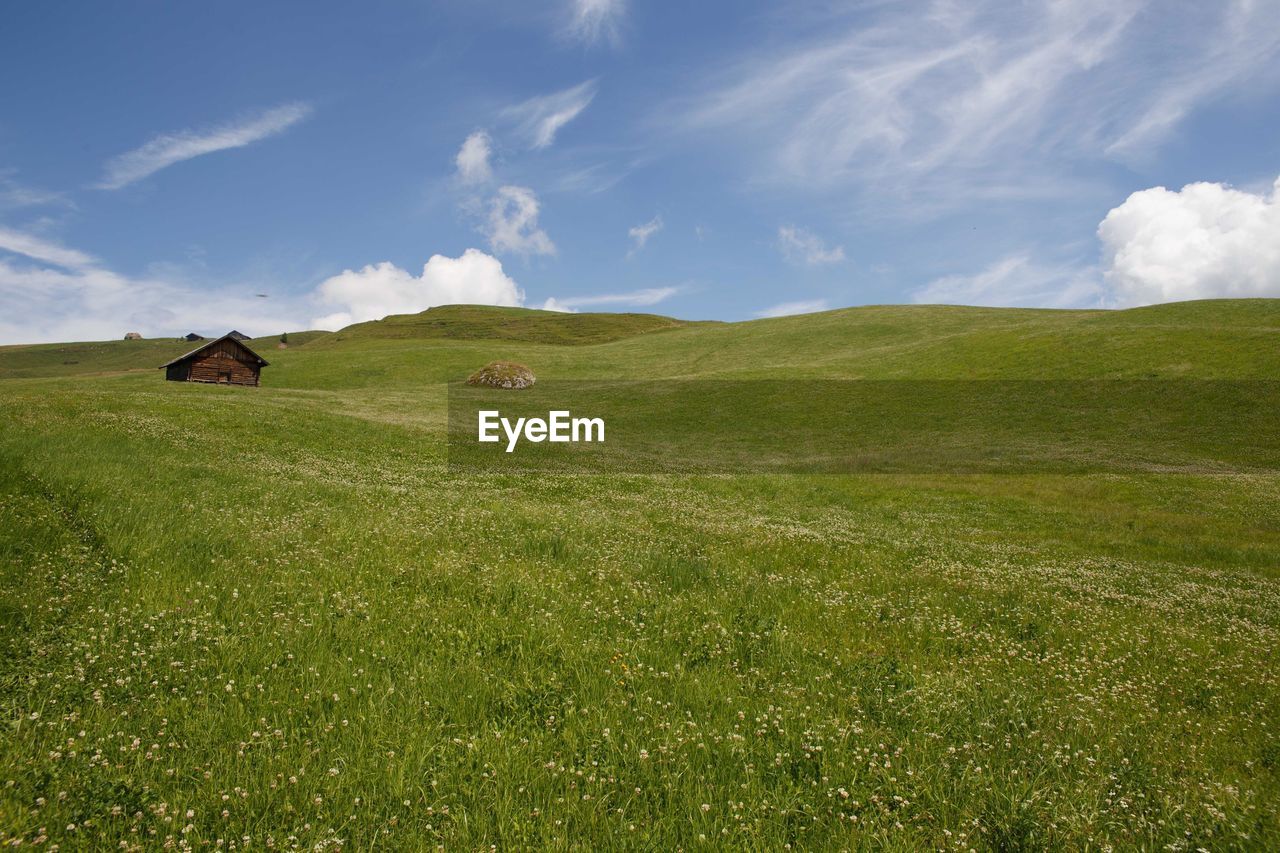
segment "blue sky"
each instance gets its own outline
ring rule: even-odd
[[[863,304],[927,302],[1055,307],[1116,307],[1212,296],[1280,296],[1280,1],[1097,0],[641,3],[635,0],[474,1],[470,2],[12,4],[0,29],[0,332],[1,343],[220,332],[234,326],[254,335],[352,322],[456,301],[571,310],[637,310],[729,320]]]

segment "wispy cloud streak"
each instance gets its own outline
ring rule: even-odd
[[[95,186],[99,189],[111,190],[118,189],[143,179],[171,165],[210,153],[242,147],[283,132],[312,114],[311,106],[303,103],[293,103],[274,108],[244,120],[201,131],[188,130],[160,135],[138,148],[113,158],[107,162],[102,179]]]
[[[70,270],[83,270],[93,267],[97,262],[91,255],[72,248],[66,247],[31,234],[0,226],[0,251],[21,255],[29,259],[46,263]]]
[[[661,216],[657,215],[649,222],[631,227],[628,231],[628,235],[632,242],[632,246],[628,253],[628,257],[632,257],[644,248],[651,237],[663,229],[664,223]]]
[[[1280,52],[1280,5],[1239,0],[1221,4],[1157,3],[1152,0],[1084,0],[1011,4],[997,0],[921,0],[842,10],[770,54],[757,51],[720,69],[682,109],[664,104],[663,122],[674,110],[685,130],[739,129],[760,173],[787,184],[888,189],[922,195],[952,192],[1002,198],[1037,194],[1034,182],[1045,182],[1048,195],[1079,161],[1125,158],[1158,143],[1204,100],[1251,80],[1276,85],[1275,61]]]
[[[811,267],[839,263],[845,260],[845,254],[842,245],[830,249],[821,238],[805,229],[792,226],[781,226],[778,233],[778,240],[780,248],[786,258],[795,263],[801,263]]]
[[[530,147],[540,149],[550,146],[561,129],[580,114],[591,103],[596,93],[598,83],[594,80],[588,80],[576,86],[550,94],[532,98],[503,111],[503,117],[515,123],[519,132],[528,140]]]
[[[570,0],[570,20],[568,30],[570,36],[587,44],[595,44],[605,41],[616,45],[620,40],[620,27],[626,11],[626,0]]]
[[[825,311],[830,309],[827,299],[815,299],[813,300],[803,300],[781,303],[769,307],[755,313],[756,318],[766,319]]]
[[[658,304],[679,292],[679,288],[671,286],[650,288],[621,293],[558,298],[551,297],[541,306],[545,310],[565,312],[575,312],[584,308],[595,308],[608,306],[617,307],[646,307]]]

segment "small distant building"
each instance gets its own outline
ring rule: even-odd
[[[205,339],[202,335],[192,332],[183,337],[183,339],[189,342],[200,341]]]
[[[142,338],[141,334],[134,331],[125,333],[124,340],[141,340]]]
[[[269,364],[244,344],[228,334],[207,343],[161,366],[165,370],[167,380],[255,386],[260,385],[260,370]]]
[[[250,336],[241,333],[237,330],[233,330],[226,335],[234,340],[241,341],[249,340]]]

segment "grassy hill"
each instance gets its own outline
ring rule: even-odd
[[[567,315],[465,306],[356,326],[273,351],[260,389],[166,383],[155,366],[170,357],[160,341],[0,347],[0,707],[8,727],[0,748],[0,845],[43,838],[68,850],[236,842],[275,847],[686,849],[1275,849],[1280,839],[1280,490],[1274,422],[1229,420],[1206,404],[1181,410],[1176,452],[1224,463],[1168,467],[1168,447],[1143,447],[1143,414],[1167,411],[1151,389],[1131,396],[1134,424],[1107,424],[1087,473],[1022,470],[994,475],[935,466],[884,474],[620,473],[573,476],[511,470],[472,475],[448,465],[445,384],[497,358],[530,364],[545,389],[562,380],[772,380],[818,395],[824,380],[1119,379],[1177,393],[1180,380],[1280,380],[1280,301],[1195,302],[1118,312],[880,306],[742,323],[691,324],[643,315]],[[859,413],[861,428],[883,439],[913,431],[912,410],[888,399]],[[731,414],[705,398],[706,440],[730,447],[739,436]],[[995,445],[1010,448],[1049,425],[1013,411]],[[950,448],[925,432],[912,435],[945,463]]]
[[[1117,311],[994,309],[941,306],[874,306],[736,323],[687,322],[646,314],[571,314],[516,308],[452,305],[350,326],[336,332],[292,332],[289,350],[276,351],[277,335],[251,341],[275,367],[263,376],[266,384],[302,387],[390,386],[452,380],[495,358],[525,361],[546,378],[656,378],[730,377],[741,378],[1280,378],[1280,300],[1210,300]],[[151,369],[194,345],[166,340],[0,346],[0,379]]]
[[[467,305],[447,305],[414,314],[388,316],[380,320],[351,325],[334,334],[326,343],[336,345],[341,342],[361,342],[377,339],[417,340],[430,339],[473,340],[477,339],[518,341],[554,345],[579,345],[598,344],[659,331],[699,325],[655,315],[632,313],[568,313],[519,308]]]
[[[153,370],[160,365],[197,347],[203,343],[171,338],[0,346],[0,379],[67,376]],[[280,341],[278,335],[248,340],[248,345],[270,360]],[[324,331],[289,332],[289,348],[296,348],[332,334]]]
[[[566,346],[507,337],[478,338],[465,337],[344,338],[342,332],[308,347],[307,354],[278,358],[267,382],[284,387],[371,388],[423,385],[460,378],[492,359],[512,360],[530,365],[541,379],[614,378],[850,378],[885,379],[1012,378],[1280,378],[1280,307],[1274,299],[1188,303],[1117,312],[963,308],[942,306],[876,306],[738,323],[690,324],[590,345]],[[514,309],[467,309],[475,314],[495,310],[495,319],[516,316],[527,322],[562,322],[557,318],[593,315],[551,315]]]

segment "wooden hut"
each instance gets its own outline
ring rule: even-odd
[[[250,340],[250,336],[246,335],[242,333],[237,330],[233,330],[226,335],[238,341],[243,341]]]
[[[224,335],[162,365],[160,369],[166,369],[166,380],[255,386],[259,385],[260,369],[269,364],[241,342],[228,335]]]
[[[204,340],[203,336],[197,333],[192,332],[184,336],[183,339],[189,342]]]

